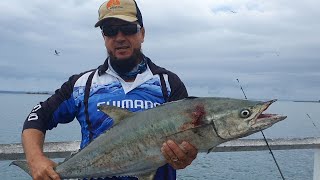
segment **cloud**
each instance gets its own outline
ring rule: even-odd
[[[320,13],[317,8],[320,2],[313,0],[300,1],[278,0],[265,1],[259,0],[210,0],[196,1],[192,0],[178,1],[152,1],[136,0],[142,12],[146,33],[145,43],[143,45],[143,52],[157,63],[175,72],[183,79],[189,91],[194,95],[226,96],[243,97],[235,79],[239,78],[250,97],[257,98],[263,97],[267,98],[272,97],[291,99],[318,99],[320,73],[317,72],[320,67],[319,54],[320,48],[319,23]],[[6,88],[17,87],[13,84],[23,83],[34,84],[30,81],[47,82],[53,81],[40,86],[52,89],[57,84],[61,83],[69,76],[96,67],[104,61],[106,54],[103,40],[100,33],[100,29],[93,27],[97,20],[97,8],[104,2],[100,0],[58,0],[54,2],[46,0],[31,0],[26,3],[16,0],[0,2],[0,60],[0,79],[4,80],[11,79],[12,83],[7,83]],[[57,57],[53,55],[55,49],[61,51],[61,56]]]

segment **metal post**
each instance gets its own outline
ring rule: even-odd
[[[320,180],[320,149],[315,149],[314,158],[314,167],[313,180]]]

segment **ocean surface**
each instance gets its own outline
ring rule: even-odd
[[[257,152],[239,152],[199,154],[196,160],[190,166],[183,170],[178,170],[178,179],[189,180],[199,179],[204,180],[282,180],[280,174],[269,152],[267,151],[259,151]],[[287,119],[279,123],[264,131],[265,137],[270,138],[320,137],[320,103],[283,101],[278,101],[271,106],[267,112],[288,115]],[[16,143],[20,143],[20,136],[24,120],[35,104],[46,99],[50,96],[49,95],[27,94],[14,94],[0,93],[0,144]],[[313,160],[314,150],[282,150],[273,152],[275,156],[284,176],[288,180],[312,180],[313,168]],[[46,142],[80,140],[80,126],[75,119],[71,124],[60,125],[52,131],[47,131]],[[23,180],[32,179],[25,173],[16,167],[9,165],[11,161],[0,161],[0,171],[1,179],[8,180]],[[248,137],[249,138],[263,138],[260,132]]]

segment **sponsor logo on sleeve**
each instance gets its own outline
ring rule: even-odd
[[[41,105],[39,104],[35,106],[32,110],[28,117],[28,121],[31,121],[38,120],[38,116],[36,112],[41,108]]]

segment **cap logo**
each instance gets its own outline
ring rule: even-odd
[[[108,8],[106,9],[112,10],[110,9],[122,8],[120,5],[120,0],[109,0],[109,1],[106,6]]]

